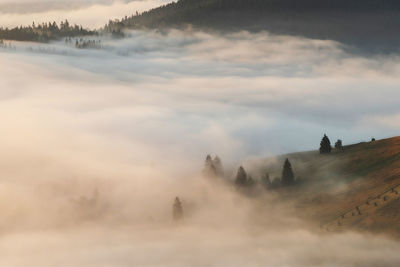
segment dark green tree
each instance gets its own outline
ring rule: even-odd
[[[335,144],[335,148],[338,150],[343,150],[342,140],[338,139]]]
[[[247,184],[247,174],[243,167],[241,166],[240,166],[237,173],[235,181],[235,184],[239,186],[246,186]]]
[[[286,159],[284,164],[282,172],[282,176],[281,180],[282,184],[286,186],[294,183],[294,175],[291,164],[288,159]]]
[[[320,144],[320,150],[319,148],[320,154],[326,154],[330,153],[332,149],[330,141],[326,134],[324,134],[324,136],[321,141]]]

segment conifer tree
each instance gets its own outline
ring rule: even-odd
[[[283,185],[290,185],[294,183],[294,174],[292,169],[291,164],[288,159],[286,159],[284,164],[282,172],[282,176],[281,181]]]
[[[338,139],[335,144],[335,148],[338,150],[342,150],[343,149],[342,140]]]
[[[247,183],[247,176],[246,172],[242,166],[240,166],[237,173],[235,181],[236,185],[241,186],[245,186]]]
[[[173,219],[176,221],[183,219],[183,209],[182,204],[179,198],[177,197],[176,196],[173,206]]]
[[[222,177],[224,173],[222,163],[219,157],[216,155],[213,160],[212,162],[214,167],[215,167],[216,173],[218,176]]]
[[[330,141],[326,134],[324,134],[324,136],[321,141],[320,144],[320,150],[319,148],[320,154],[326,154],[330,153],[332,149]]]
[[[207,176],[208,177],[213,177],[217,176],[217,170],[212,159],[210,155],[207,155],[205,162],[205,165],[203,171],[203,175]]]
[[[210,155],[209,154],[206,156],[205,165],[208,166],[212,165],[212,159]]]

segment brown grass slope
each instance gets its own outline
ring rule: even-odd
[[[270,172],[273,177],[279,177],[281,164],[286,156],[290,159],[296,176],[299,180],[298,185],[276,189],[282,198],[292,202],[296,209],[297,214],[301,217],[315,223],[314,225],[328,231],[357,230],[363,230],[388,233],[400,235],[400,136],[373,142],[367,142],[346,146],[341,151],[333,150],[331,154],[321,156],[318,151],[314,151],[284,155],[262,167],[262,172]]]

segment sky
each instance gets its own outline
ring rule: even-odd
[[[4,27],[13,27],[23,25],[31,25],[33,21],[36,23],[55,21],[58,23],[66,19],[75,24],[81,25],[87,28],[96,29],[105,25],[109,20],[120,19],[126,15],[129,16],[136,13],[136,11],[141,12],[154,8],[172,1],[168,0],[137,0],[133,1],[127,0],[123,1],[105,0],[86,0],[80,1],[58,0],[54,1],[44,0],[18,0],[14,1],[6,0],[0,0],[0,25]]]

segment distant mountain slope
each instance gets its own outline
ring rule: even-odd
[[[110,22],[104,29],[116,32],[124,28],[150,28],[183,27],[189,24],[202,29],[223,31],[242,30],[256,31],[265,30],[278,34],[288,34],[320,39],[332,39],[368,50],[384,52],[395,50],[400,43],[399,31],[400,27],[400,1],[394,0],[180,0],[180,1],[163,6],[135,16],[127,17],[117,22]]]
[[[400,212],[399,208],[400,198],[400,136],[373,142],[368,142],[347,146],[341,151],[334,150],[330,155],[321,155],[316,151],[290,154],[271,160],[265,159],[257,163],[260,174],[268,172],[272,178],[280,176],[283,161],[287,157],[291,161],[296,177],[302,180],[298,186],[280,188],[275,191],[294,205],[299,216],[316,223],[315,227],[322,226],[324,230],[337,231],[353,229],[384,232],[400,236]]]

